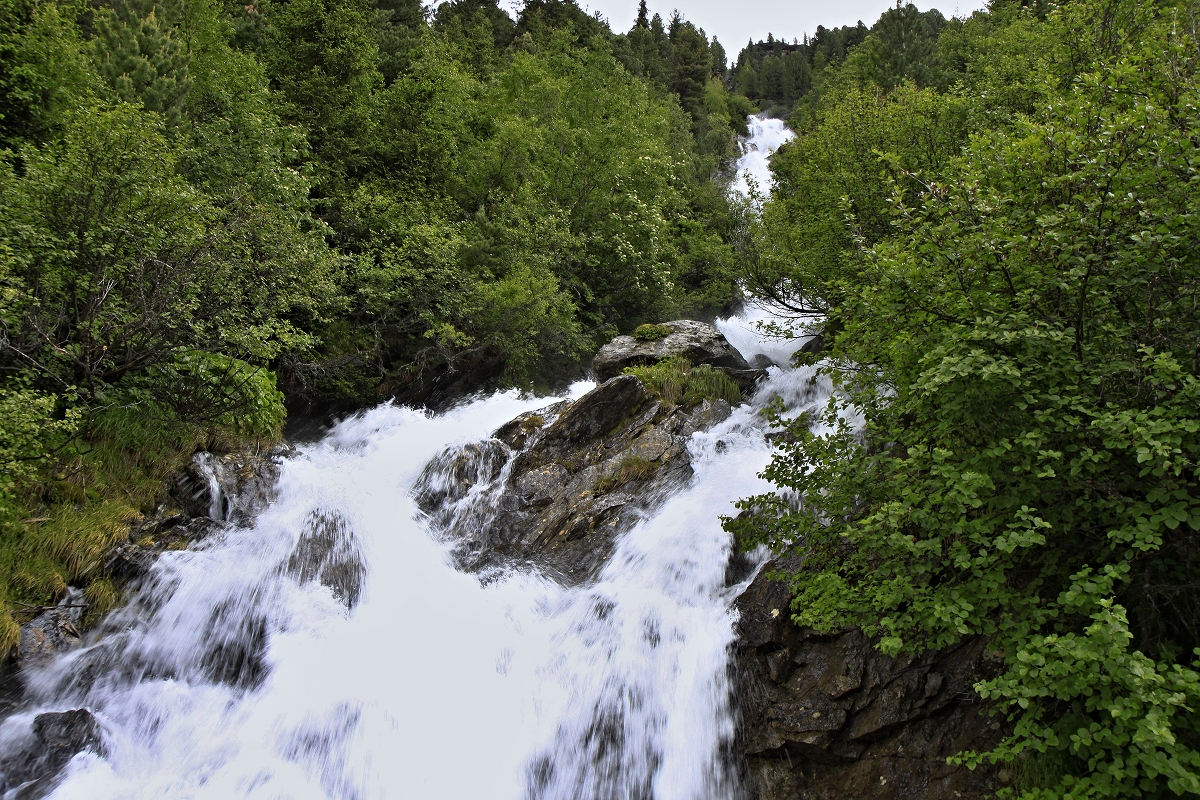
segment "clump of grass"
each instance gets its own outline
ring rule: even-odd
[[[0,616],[0,654],[6,654],[20,643],[20,628],[18,624],[11,615],[11,609],[4,609]]]
[[[81,423],[78,434],[58,444],[45,458],[45,464],[13,491],[0,494],[0,658],[20,639],[19,627],[11,612],[56,603],[70,585],[82,587],[92,607],[87,618],[93,620],[119,602],[120,594],[111,581],[95,575],[106,553],[129,536],[131,523],[152,510],[162,498],[167,477],[186,464],[197,449],[226,442],[237,445],[260,440],[231,430],[174,420],[143,405],[114,406],[94,413]]]
[[[633,334],[634,338],[640,341],[653,341],[661,339],[669,335],[673,332],[668,326],[660,324],[652,324],[648,323],[637,326]]]
[[[545,419],[541,415],[533,414],[521,420],[520,426],[522,431],[527,435],[541,428],[545,423]]]
[[[90,624],[96,622],[121,601],[121,592],[111,579],[105,578],[90,583],[85,590],[85,596],[89,605],[84,624]]]
[[[741,400],[741,388],[727,373],[710,365],[692,366],[688,360],[681,357],[674,357],[649,366],[625,368],[624,372],[638,377],[650,394],[671,405],[689,408],[701,402],[706,398],[723,399],[733,405]]]
[[[598,494],[604,494],[620,486],[633,481],[645,479],[653,475],[660,465],[657,463],[638,456],[628,456],[620,461],[614,471],[599,478],[594,485],[594,493]]]

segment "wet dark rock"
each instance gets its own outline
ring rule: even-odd
[[[330,589],[331,593],[350,610],[357,605],[366,571],[362,552],[346,520],[339,515],[314,512],[308,522],[287,562],[286,571],[302,583],[316,581]]]
[[[825,348],[825,342],[824,331],[815,334],[799,348],[798,352],[801,353],[815,355],[821,353]]]
[[[615,539],[692,475],[687,442],[693,432],[708,428],[730,415],[728,402],[708,400],[691,409],[665,407],[648,395],[638,378],[625,375],[613,378],[572,403],[564,401],[518,417],[496,431],[492,440],[450,450],[429,464],[417,487],[416,500],[436,530],[455,544],[458,561],[466,569],[485,572],[496,567],[528,564],[571,584],[594,575],[611,552]]]
[[[750,363],[752,368],[763,370],[773,366],[787,366],[785,365],[777,364],[774,360],[765,354],[759,353],[754,356]]]
[[[89,710],[81,709],[39,714],[34,718],[30,735],[21,747],[7,756],[0,766],[2,772],[5,797],[14,800],[36,800],[47,796],[56,788],[61,771],[77,753],[88,751],[101,755],[105,754],[102,730],[99,723]]]
[[[264,452],[244,450],[221,454],[199,452],[188,465],[173,477],[169,487],[172,508],[161,522],[174,515],[189,519],[205,517],[216,520],[247,524],[272,500],[281,460],[295,451],[290,445],[283,445]]]
[[[687,358],[693,365],[708,364],[730,371],[737,377],[749,378],[755,372],[740,354],[713,325],[691,320],[677,320],[663,324],[673,332],[659,340],[641,341],[631,336],[619,336],[600,349],[593,360],[593,370],[602,381],[622,373],[626,367],[646,365],[677,356]]]
[[[954,648],[927,653],[918,658],[888,657],[875,648],[875,643],[856,629],[828,637],[793,625],[786,586],[767,577],[767,566],[737,601],[739,616],[735,667],[740,726],[735,748],[742,762],[747,794],[751,800],[823,800],[835,798],[927,798],[934,800],[992,796],[997,785],[996,768],[985,765],[973,770],[946,764],[946,758],[964,749],[988,749],[999,739],[998,727],[972,688],[976,682],[994,674],[999,664],[989,653],[983,639],[972,639]]]
[[[201,453],[168,482],[168,501],[131,528],[130,538],[109,552],[99,574],[125,585],[142,578],[161,554],[169,550],[186,549],[220,529],[225,522],[247,525],[252,524],[254,516],[273,500],[281,460],[295,452],[291,446],[283,445],[264,452],[246,450],[223,454]]]
[[[82,635],[79,628],[82,622],[85,605],[83,593],[77,589],[70,589],[57,606],[43,611],[32,620],[22,625],[20,640],[16,650],[16,665],[23,670],[43,665],[59,654],[75,648],[81,643]]]

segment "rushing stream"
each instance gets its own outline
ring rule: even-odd
[[[736,499],[766,489],[758,475],[770,457],[761,407],[777,396],[796,412],[823,404],[827,392],[807,369],[773,369],[754,397],[717,426],[690,439],[694,475],[689,483],[622,537],[596,580],[567,587],[532,571],[513,571],[485,580],[459,571],[410,495],[427,464],[448,446],[483,440],[515,415],[554,401],[500,392],[436,416],[388,404],[348,419],[283,463],[274,501],[249,526],[228,522],[195,548],[164,553],[128,606],[112,613],[84,647],[59,658],[30,677],[29,708],[0,725],[0,750],[14,751],[27,739],[34,714],[88,707],[103,727],[105,754],[77,754],[52,797],[65,798],[288,798],[490,800],[703,800],[736,796],[736,777],[726,754],[736,725],[726,673],[735,622],[730,606],[745,584],[725,585],[731,542],[718,521]],[[730,340],[749,358],[761,352],[779,361],[798,343],[763,343],[742,318],[719,323]],[[481,486],[464,501],[478,511],[497,487]],[[214,490],[212,516],[225,517],[225,507]],[[338,580],[315,580],[317,563]],[[593,386],[580,382],[568,394],[577,398]]]

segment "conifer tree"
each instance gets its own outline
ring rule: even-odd
[[[180,108],[191,84],[188,74],[188,56],[175,28],[162,18],[162,10],[152,6],[144,16],[139,16],[134,9],[124,9],[125,14],[111,8],[98,15],[96,23],[97,36],[91,43],[99,72],[122,100],[142,104],[146,109],[163,114],[169,126],[177,124],[180,117]]]

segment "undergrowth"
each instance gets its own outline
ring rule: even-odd
[[[279,432],[264,426],[257,436],[245,435],[245,420],[236,430],[184,422],[146,404],[111,406],[84,416],[64,411],[65,399],[33,392],[7,392],[0,400],[3,409],[14,412],[0,438],[0,459],[11,477],[0,486],[0,657],[20,641],[19,626],[59,600],[69,585],[84,588],[89,607],[85,618],[94,621],[119,602],[121,592],[113,582],[96,574],[106,553],[130,535],[130,526],[161,503],[167,479],[201,449],[223,450],[248,441],[271,441]]]
[[[727,373],[710,365],[693,365],[686,359],[679,356],[647,366],[626,368],[624,372],[638,377],[650,394],[671,405],[689,408],[708,398],[725,400],[734,406],[741,400],[741,388]]]

